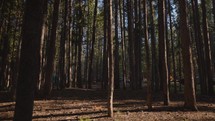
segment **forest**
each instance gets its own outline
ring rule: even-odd
[[[0,120],[29,121],[33,120],[38,121],[52,120],[109,121],[137,121],[182,120],[191,121],[206,120],[211,121],[215,120],[215,0],[0,0]]]

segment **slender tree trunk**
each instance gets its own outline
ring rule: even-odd
[[[204,43],[203,45],[202,33],[200,28],[199,11],[198,6],[198,2],[199,1],[195,0],[190,1],[192,2],[192,6],[194,19],[193,18],[194,25],[195,39],[197,51],[198,57],[197,59],[198,65],[199,76],[201,89],[201,94],[203,94],[203,95],[207,93],[207,85],[206,80],[205,63],[204,65],[205,61],[205,54],[203,49],[204,49],[203,47]]]
[[[193,110],[197,110],[196,103],[195,89],[194,84],[194,75],[193,68],[192,55],[191,46],[191,42],[187,20],[186,2],[185,0],[180,0],[179,2],[180,20],[180,32],[182,47],[183,64],[184,68],[184,83],[185,89],[184,87],[185,99],[185,108]]]
[[[108,79],[109,83],[108,86],[109,84],[108,91],[108,115],[109,117],[113,117],[113,100],[114,84],[114,62],[113,45],[112,28],[112,0],[108,0],[107,4],[108,8],[107,7],[108,12],[107,10],[108,16],[107,18],[108,22]]]
[[[81,58],[82,54],[82,42],[83,36],[82,38],[83,34],[83,25],[82,14],[83,16],[82,11],[82,1],[79,1],[78,6],[78,12],[79,10],[77,17],[78,15],[78,35],[79,33],[78,38],[78,42],[77,40],[78,44],[78,58],[77,73],[77,87],[81,88],[83,87],[82,82],[82,69],[81,71],[82,67],[82,56]]]
[[[169,37],[168,22],[168,7],[169,9],[168,4],[168,0],[163,0],[165,1],[165,5],[163,6],[165,6],[165,10],[164,14],[165,18],[165,34],[166,46],[167,60],[168,74],[168,86],[169,92],[171,87],[170,77],[172,74],[171,75],[171,70],[170,55],[170,41]]]
[[[132,88],[135,89],[136,85],[135,68],[135,61],[134,57],[135,59],[134,52],[134,24],[133,26],[134,21],[133,18],[134,20],[133,13],[133,2],[132,0],[128,0],[127,2],[128,16],[128,36],[129,42],[128,40],[129,46],[129,63],[130,71],[129,69],[130,83]]]
[[[77,42],[77,35],[75,38],[74,47],[75,45],[74,50],[75,48],[74,52],[75,50],[74,55],[74,70],[73,74],[74,72],[73,81],[73,87],[76,87],[77,85],[77,59],[78,53],[77,55],[78,52],[77,47],[78,49],[77,45],[78,47]],[[77,34],[77,28],[75,28],[75,34]]]
[[[121,42],[122,56],[122,67],[123,73],[122,77],[123,83],[123,88],[126,89],[126,78],[127,80],[126,75],[126,59],[125,55],[126,57],[125,43],[125,39],[124,35],[125,37],[125,33],[124,18],[124,13],[123,14],[122,16],[122,12],[124,12],[124,11],[125,10],[121,8],[124,8],[124,0],[119,0],[119,4],[120,16],[120,21],[121,35]]]
[[[214,37],[213,35],[213,40],[212,45],[213,43],[213,48],[212,49],[214,50],[213,53],[213,65],[215,70],[215,35]],[[213,6],[213,13],[214,25],[215,27],[215,1],[213,0],[213,4],[212,2]],[[214,28],[214,30],[215,30],[215,29]]]
[[[157,60],[156,45],[155,29],[154,22],[154,12],[152,4],[152,1],[149,2],[150,8],[150,16],[151,24],[150,22],[151,26],[151,43],[152,51],[151,49],[152,53],[152,76],[151,74],[152,80],[153,85],[152,83],[152,90],[153,88],[156,92],[157,91],[159,90],[158,71],[157,64],[158,66]]]
[[[52,75],[54,70],[54,66],[55,50],[56,37],[57,25],[58,19],[59,7],[60,3],[59,0],[55,0],[54,3],[53,17],[52,21],[51,25],[52,23],[52,29],[50,34],[50,39],[47,40],[46,51],[47,56],[46,71],[45,77],[44,90],[44,96],[49,96],[52,89],[51,82],[52,84]],[[57,73],[55,71],[55,73],[57,77]]]
[[[63,3],[64,7],[63,24],[62,33],[61,37],[62,36],[60,40],[60,49],[59,64],[59,72],[60,76],[59,74],[60,84],[60,89],[64,89],[65,87],[66,77],[65,73],[66,75],[65,70],[65,43],[67,39],[67,21],[68,9],[67,11],[68,1],[66,0]]]
[[[42,32],[41,39],[40,58],[40,69],[39,80],[38,78],[35,86],[36,87],[35,92],[35,96],[40,96],[40,95],[39,91],[40,92],[42,87],[44,83],[44,79],[43,77],[45,76],[43,76],[45,72],[44,67],[45,50],[44,52],[46,36],[47,30],[46,32],[47,28],[46,23],[47,20],[48,0],[44,0],[43,9],[43,14],[44,14],[42,26]]]
[[[107,17],[107,10],[108,12],[107,7],[107,0],[104,0],[104,36],[103,51],[103,69],[102,76],[103,74],[102,83],[102,87],[106,89],[107,89],[108,81],[108,63],[107,59],[108,61],[107,57],[108,55],[107,46],[107,29],[108,25],[107,24],[107,19],[106,21]]]
[[[97,10],[98,0],[95,0],[94,17],[93,15],[93,27],[92,40],[91,47],[90,58],[89,62],[90,60],[89,65],[88,80],[88,88],[91,89],[92,87],[92,82],[93,78],[92,77],[92,72],[93,68],[92,65],[93,67],[94,53],[95,42],[96,36],[96,24],[97,14]]]
[[[142,55],[143,57],[142,52],[142,44],[143,46],[142,42],[143,44],[142,37],[143,37],[141,33],[142,32],[142,28],[141,26],[143,25],[142,10],[142,4],[141,6],[142,1],[140,0],[138,0],[137,4],[139,4],[137,8],[138,8],[138,15],[137,13],[138,19],[138,26],[137,24],[138,28],[139,34],[137,38],[138,38],[137,45],[138,50],[136,51],[138,51],[137,54],[138,58],[136,59],[138,59],[137,63],[138,62],[137,66],[139,71],[138,72],[138,86],[139,84],[138,88],[140,89],[142,88],[143,78],[142,62]]]
[[[114,63],[115,61],[114,76],[114,81],[115,89],[119,89],[120,87],[119,72],[119,44],[118,29],[118,12],[119,4],[119,0],[114,0],[115,4],[115,47],[114,54],[115,58],[113,59],[115,59]]]
[[[172,56],[173,69],[173,73],[174,85],[174,92],[177,93],[176,77],[175,60],[174,45],[173,34],[172,18],[172,13],[170,8],[171,6],[170,0],[168,0],[168,11],[169,15],[170,29],[170,34],[171,48],[172,54],[171,52]]]
[[[25,6],[25,10],[23,26],[22,33],[22,44],[20,62],[19,74],[18,79],[15,109],[14,120],[17,121],[28,121],[32,120],[33,106],[34,94],[34,90],[36,82],[36,78],[37,80],[39,76],[40,54],[40,46],[42,29],[43,17],[42,11],[44,10],[42,8],[43,4],[43,0],[26,0]]]
[[[182,64],[181,60],[182,62],[181,55],[181,46],[180,33],[179,35],[179,46],[178,59],[178,66],[179,78],[179,82],[181,82],[182,78]],[[179,88],[180,91],[182,91],[182,83],[180,83]]]
[[[147,101],[148,109],[151,110],[152,108],[152,95],[151,80],[151,72],[150,57],[149,43],[148,40],[148,21],[147,16],[148,18],[147,4],[147,0],[143,0],[143,4],[144,20],[144,28],[145,42],[146,56],[146,60],[147,68],[146,66],[147,72],[147,76],[146,74],[147,82]]]
[[[141,34],[142,18],[140,14],[141,10],[140,9],[140,0],[134,0],[134,7],[133,5],[134,13],[134,20],[135,24],[134,33],[134,61],[135,74],[134,74],[136,78],[135,81],[135,88],[139,88],[138,89],[142,88],[141,85],[142,78],[141,77],[142,73],[141,64],[142,66],[141,61],[142,63],[141,56],[142,58],[141,53],[142,41],[141,36],[142,38]]]
[[[160,58],[160,76],[161,82],[163,85],[163,91],[164,101],[164,105],[169,105],[169,91],[168,86],[169,88],[168,84],[169,78],[167,62],[167,50],[165,34],[164,32],[165,32],[165,2],[164,0],[158,0],[158,17],[159,21],[158,19],[159,29],[159,46],[160,56],[159,54]]]
[[[69,25],[68,31],[68,35],[69,33],[68,38],[68,50],[67,54],[68,53],[67,57],[68,61],[67,76],[67,81],[68,79],[67,86],[69,87],[71,86],[72,74],[72,65],[71,67],[72,63],[71,59],[72,55],[72,50],[71,52],[72,48],[71,49],[72,45],[72,27],[71,29],[72,25],[71,27],[72,21],[72,0],[69,0],[69,4],[68,2],[69,6],[69,23],[68,27]]]
[[[88,1],[87,4],[88,5],[87,10],[87,16],[88,20],[87,21],[88,25],[87,26],[87,30],[86,35],[87,33],[86,45],[86,49],[85,64],[85,70],[84,68],[85,72],[84,70],[85,75],[85,77],[84,75],[86,82],[87,80],[86,84],[86,88],[89,88],[89,84],[88,80],[89,82],[88,78],[89,74],[88,75],[89,71],[89,53],[90,39],[91,26],[90,21],[90,7],[89,6],[91,1]]]
[[[208,83],[207,81],[208,87],[208,94],[210,95],[214,95],[213,84],[213,69],[211,57],[211,47],[209,38],[208,27],[207,17],[206,12],[207,12],[206,9],[205,0],[201,0],[202,4],[201,2],[202,12],[202,22],[203,26],[202,27],[204,40],[205,50],[206,64],[205,62],[206,66],[207,79]]]

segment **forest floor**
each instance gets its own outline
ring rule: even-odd
[[[198,111],[197,112],[189,111],[183,109],[183,94],[171,95],[172,101],[168,107],[163,105],[161,94],[157,94],[154,96],[153,109],[152,111],[147,111],[146,101],[145,99],[146,95],[145,91],[139,90],[135,91],[127,90],[116,90],[114,97],[114,118],[112,119],[107,117],[107,104],[106,102],[107,92],[102,90],[96,90],[74,89],[67,89],[63,91],[54,90],[50,99],[46,100],[36,99],[35,101],[33,115],[33,120],[37,121],[38,120],[42,121],[49,120],[66,120],[97,121],[162,121],[166,120],[173,121],[193,121],[197,120],[202,121],[215,121],[215,97],[197,97],[197,101]],[[15,102],[8,101],[2,98],[3,94],[4,93],[0,93],[0,121],[8,120],[12,120],[15,106]]]

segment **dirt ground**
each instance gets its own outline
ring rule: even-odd
[[[72,89],[67,89],[63,91],[53,91],[51,98],[48,100],[44,100],[36,99],[34,107],[33,118],[34,121],[58,120],[62,120],[67,121],[67,120],[96,121],[198,121],[215,121],[215,97],[197,97],[197,103],[199,111],[195,112],[189,111],[183,109],[183,94],[171,95],[171,99],[173,99],[168,107],[163,105],[162,99],[159,93],[154,96],[153,109],[152,111],[147,111],[146,103],[145,101],[146,93],[143,91],[134,91],[128,90],[124,91],[116,90],[114,100],[114,118],[112,119],[107,117],[107,107],[106,98],[107,93],[103,90],[94,90]],[[12,120],[14,111],[15,103],[10,101],[5,100],[0,96],[0,121]]]

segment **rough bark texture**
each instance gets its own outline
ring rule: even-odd
[[[36,78],[37,80],[39,75],[40,53],[40,44],[42,28],[42,20],[43,16],[42,12],[43,0],[26,0],[25,7],[24,19],[22,33],[22,44],[20,61],[20,65],[17,88],[17,92],[15,108],[14,120],[17,121],[28,121],[32,120],[33,105],[34,95],[34,90],[36,82]]]
[[[193,110],[196,110],[196,98],[195,94],[194,79],[193,64],[192,59],[191,42],[187,20],[187,17],[186,4],[185,0],[180,0],[179,2],[180,20],[180,33],[182,48],[183,65],[184,67],[183,71],[184,73],[184,88],[185,108]]]

